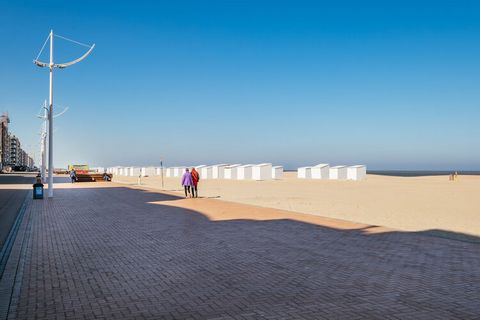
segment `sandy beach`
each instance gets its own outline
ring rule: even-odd
[[[460,176],[457,181],[449,181],[448,176],[408,177],[394,177],[375,175],[368,175],[365,181],[301,180],[296,178],[296,173],[287,172],[282,180],[266,181],[210,180],[202,180],[199,186],[200,197],[213,198],[228,201],[309,214],[367,224],[388,227],[408,231],[442,230],[480,236],[480,198],[478,194],[480,187],[480,176]],[[164,185],[162,189],[161,176],[142,177],[142,186],[183,195],[179,178],[164,178]],[[115,176],[113,181],[131,185],[138,185],[138,177]]]

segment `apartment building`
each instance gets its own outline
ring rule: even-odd
[[[9,140],[8,125],[10,122],[8,115],[8,114],[4,113],[4,114],[0,116],[0,170],[2,170],[4,166],[8,165],[10,161],[10,149]]]

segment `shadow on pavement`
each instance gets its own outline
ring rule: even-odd
[[[27,194],[30,189],[29,187],[34,181],[35,173],[10,173],[8,174],[0,174],[0,249],[1,249],[16,218],[20,208],[24,201]]]
[[[480,250],[478,237],[468,236],[468,242],[445,239],[445,234],[458,239],[458,235],[442,230],[442,237],[437,237],[438,230],[419,232],[388,231],[375,233],[372,227],[336,228],[294,220],[251,216],[256,209],[250,206],[243,218],[214,220],[199,212],[162,203],[183,198],[154,192],[123,187],[90,188],[57,189],[55,200],[34,202],[33,207],[36,213],[23,287],[16,311],[18,316],[32,312],[28,302],[32,290],[37,290],[35,314],[41,316],[51,310],[63,309],[63,297],[68,296],[68,305],[74,316],[97,316],[94,311],[107,318],[143,316],[154,318],[206,318],[236,316],[265,319],[282,318],[294,319],[345,318],[384,318],[389,315],[407,319],[417,317],[474,319],[480,312],[477,295],[480,290]],[[103,301],[109,308],[94,310],[85,306]],[[48,282],[37,281],[48,274]],[[183,199],[200,203],[202,199]]]
[[[34,173],[25,173],[21,174],[15,173],[10,173],[6,174],[0,174],[0,183],[1,185],[14,184],[32,184],[34,183],[36,174]]]

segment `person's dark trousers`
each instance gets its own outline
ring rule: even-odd
[[[187,197],[190,193],[190,186],[184,186],[185,192],[185,197]]]
[[[198,189],[196,185],[192,186],[192,197],[198,197]]]
[[[71,183],[74,183],[75,182],[75,178],[72,177],[71,179]]]

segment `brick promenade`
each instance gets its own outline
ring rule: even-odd
[[[11,319],[297,319],[480,319],[480,244],[372,227],[328,219],[207,199],[179,199],[173,196],[111,184],[78,184],[57,190],[54,201],[29,201],[22,227],[15,245],[10,272],[16,272],[8,312]]]
[[[34,174],[0,174],[0,249],[3,246],[11,227],[15,220],[16,215],[24,200],[28,190],[30,190],[34,180]]]

